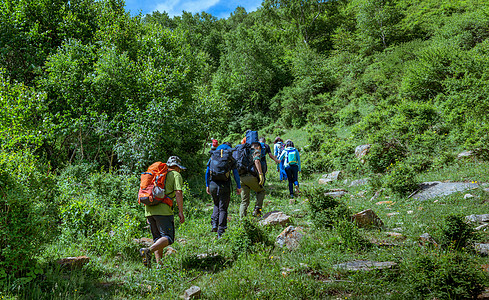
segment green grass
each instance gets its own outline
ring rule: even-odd
[[[211,199],[208,195],[187,201],[185,209],[187,216],[186,223],[177,226],[176,235],[177,242],[171,246],[178,252],[164,259],[164,269],[147,269],[141,264],[137,255],[137,245],[133,245],[134,255],[102,255],[89,251],[83,237],[61,238],[45,249],[41,257],[44,273],[34,281],[18,286],[20,290],[5,290],[0,293],[0,298],[7,297],[34,299],[178,299],[192,284],[201,287],[203,299],[281,299],[290,297],[304,299],[338,298],[373,299],[409,299],[414,288],[409,276],[417,271],[410,262],[422,255],[438,259],[451,258],[445,251],[429,248],[421,248],[418,243],[418,236],[426,232],[438,239],[444,216],[454,213],[466,215],[487,213],[489,196],[483,189],[471,191],[476,197],[468,199],[463,198],[464,193],[458,193],[445,197],[424,201],[390,195],[386,192],[376,199],[370,202],[373,191],[368,185],[350,188],[341,181],[332,184],[331,188],[345,188],[349,193],[341,199],[353,213],[372,208],[385,224],[384,230],[359,230],[360,235],[375,243],[372,247],[362,250],[352,250],[345,248],[335,229],[320,229],[312,226],[306,198],[297,198],[294,204],[289,204],[287,183],[278,181],[278,174],[270,167],[264,213],[278,209],[292,216],[292,224],[304,228],[306,235],[299,249],[292,251],[274,246],[259,244],[254,245],[250,254],[233,257],[233,240],[236,236],[239,223],[239,196],[233,195],[229,210],[229,228],[222,240],[217,240],[215,234],[210,232]],[[465,164],[461,163],[418,175],[420,180],[461,180],[488,182],[487,163],[470,162]],[[358,259],[398,262],[401,267],[391,270],[363,272],[350,272],[333,268],[335,264]],[[87,254],[91,259],[90,263],[81,269],[69,270],[59,268],[54,262],[59,257]],[[467,255],[476,262],[470,266],[476,269],[478,265],[489,264],[489,258],[479,256],[468,250]],[[274,241],[283,228],[267,226],[264,231],[269,240]],[[195,264],[196,254],[216,255],[216,259]],[[404,239],[390,237],[385,233],[401,227]],[[301,183],[303,187],[317,184],[316,175]],[[150,237],[149,229],[143,229],[133,238]],[[289,137],[299,137],[301,131],[294,131]],[[483,234],[478,240],[489,241],[487,234]],[[393,201],[386,204],[375,204],[381,201]],[[194,190],[193,195],[205,195]],[[255,203],[252,197],[250,212]],[[359,193],[365,191],[363,198]]]

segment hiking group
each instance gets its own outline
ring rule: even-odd
[[[273,155],[264,137],[259,139],[256,131],[248,130],[241,143],[234,148],[227,141],[219,145],[217,140],[212,140],[211,155],[208,161],[205,176],[206,192],[212,197],[214,205],[211,217],[211,231],[216,233],[219,240],[227,229],[228,211],[232,191],[231,182],[233,177],[236,184],[236,193],[242,197],[239,212],[241,218],[245,217],[250,203],[250,195],[252,190],[256,195],[256,201],[252,215],[259,218],[262,214],[262,209],[265,196],[265,187],[267,168],[266,156],[270,157],[277,165],[280,181],[287,179],[290,197],[299,194],[298,174],[301,170],[300,156],[292,141],[288,140],[284,143],[280,137],[275,138]],[[150,267],[151,253],[155,254],[157,264],[159,264],[165,247],[173,243],[175,234],[173,211],[173,201],[176,200],[178,208],[178,214],[181,224],[185,221],[183,213],[183,197],[182,193],[183,181],[180,171],[185,170],[177,156],[171,156],[166,163],[157,162],[153,164],[141,176],[141,183],[138,196],[139,202],[145,205],[145,215],[149,224],[153,238],[153,246],[139,250],[145,265]],[[294,195],[294,185],[296,190]]]

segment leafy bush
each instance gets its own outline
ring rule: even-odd
[[[471,226],[465,220],[464,216],[460,214],[456,214],[445,216],[443,225],[440,229],[440,241],[441,245],[445,248],[450,248],[458,250],[472,245],[472,244],[477,238],[477,234],[473,230]]]
[[[344,247],[351,251],[357,251],[364,250],[370,247],[371,243],[360,234],[359,229],[355,224],[347,220],[339,220],[335,227],[342,241]]]
[[[403,162],[401,162],[396,164],[390,168],[390,172],[386,174],[383,178],[383,186],[391,191],[396,194],[402,196],[406,196],[415,191],[418,185],[415,179],[416,177],[416,172],[411,166]]]
[[[390,142],[385,142],[381,144],[373,144],[370,149],[368,155],[366,156],[367,168],[370,171],[374,173],[384,173],[397,162],[402,160],[406,155],[404,147],[398,143],[394,141]]]
[[[54,200],[56,192],[56,183],[53,176],[47,168],[34,159],[30,153],[14,153],[0,152],[0,283],[6,279],[10,280],[16,278],[22,279],[21,282],[27,282],[35,278],[38,273],[35,257],[41,252],[43,245],[52,240],[58,233],[58,208]]]
[[[486,276],[477,263],[461,253],[443,252],[431,252],[429,253],[421,253],[412,259],[404,260],[401,266],[402,274],[405,285],[408,290],[407,294],[414,298],[420,297],[428,299],[434,298],[443,299],[474,299],[482,292],[487,281]]]
[[[330,196],[325,196],[325,191],[321,188],[313,188],[304,190],[304,195],[308,200],[308,204],[312,219],[314,223],[317,227],[323,228],[332,227],[338,220],[342,220],[347,218],[350,214],[349,209],[342,203],[338,200]]]
[[[232,249],[232,253],[235,258],[241,255],[253,252],[254,245],[257,244],[268,246],[273,244],[266,235],[260,227],[259,228],[256,220],[250,218],[246,218],[241,221],[239,225],[230,230],[229,234],[231,241]]]

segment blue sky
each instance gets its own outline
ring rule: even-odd
[[[140,10],[144,15],[157,10],[161,12],[166,11],[170,16],[181,15],[182,11],[186,11],[196,13],[204,11],[220,18],[225,18],[229,17],[230,13],[234,11],[236,7],[241,6],[245,8],[247,12],[255,11],[261,4],[263,0],[126,0],[126,10],[130,11],[132,15],[136,15]]]

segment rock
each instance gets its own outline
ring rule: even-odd
[[[168,256],[173,255],[177,253],[177,251],[173,248],[169,246],[167,248],[166,246],[165,255]]]
[[[476,242],[475,247],[476,252],[482,255],[488,255],[489,253],[489,244],[477,243]]]
[[[391,217],[395,215],[399,215],[399,212],[393,212],[391,213],[387,213],[386,216]]]
[[[398,265],[396,264],[398,263],[388,261],[388,262],[367,261],[361,260],[357,260],[353,261],[339,264],[333,266],[333,268],[338,269],[345,269],[349,271],[369,271],[373,270],[390,269]]]
[[[325,196],[329,196],[333,198],[338,198],[342,197],[348,193],[347,191],[332,191],[330,192],[324,193]]]
[[[274,225],[279,224],[283,226],[285,226],[290,220],[290,216],[287,215],[282,212],[276,212],[272,213],[268,216],[262,220],[260,222],[261,225],[265,226],[270,225]]]
[[[472,157],[470,156],[474,156],[475,152],[471,150],[469,151],[465,151],[457,155],[457,157],[458,159]]]
[[[395,203],[392,201],[380,201],[375,204],[377,205],[389,204],[388,205]]]
[[[73,267],[71,268],[78,267],[82,267],[82,266],[87,264],[90,260],[90,258],[86,256],[80,256],[78,257],[69,257],[61,259],[58,260],[57,263],[64,267]]]
[[[355,152],[355,154],[356,158],[361,159],[362,159],[362,164],[364,161],[362,158],[367,154],[370,149],[372,145],[371,144],[367,144],[365,145],[361,145],[356,147]]]
[[[183,296],[185,300],[193,299],[197,299],[200,298],[201,294],[201,290],[200,287],[196,286],[191,286],[190,288],[185,291],[184,296]]]
[[[419,241],[420,239],[422,245],[426,245],[426,244],[435,246],[436,247],[440,246],[438,244],[430,234],[426,233],[424,233],[419,237]]]
[[[147,248],[151,246],[153,244],[153,240],[149,238],[141,238],[139,239],[135,239],[133,240],[135,243]]]
[[[402,234],[397,232],[387,232],[385,233],[388,237],[392,237],[396,239],[404,239],[407,237]]]
[[[357,193],[358,196],[364,198],[367,193],[368,192],[364,190]]]
[[[186,239],[182,238],[180,238],[176,241],[179,243],[183,246],[186,245],[187,242]]]
[[[465,194],[464,197],[464,199],[467,199],[474,198],[474,195],[470,194]]]
[[[488,224],[484,224],[477,227],[474,229],[479,231],[481,230],[485,231],[488,226],[489,228],[489,222]]]
[[[297,227],[289,226],[287,228],[283,230],[281,234],[277,236],[276,243],[277,245],[281,247],[285,246],[290,250],[294,250],[298,248],[300,246],[300,242],[303,237],[304,233],[304,232],[301,227]]]
[[[414,194],[413,199],[422,200],[426,200],[431,199],[436,197],[447,196],[456,192],[462,192],[466,190],[474,189],[480,186],[476,183],[454,182],[442,182],[437,181],[433,182],[425,182],[419,185],[419,191]]]
[[[321,178],[318,180],[318,184],[327,184],[332,181],[325,178]]]
[[[465,217],[466,221],[468,222],[477,223],[485,223],[489,222],[489,214],[484,214],[482,215],[470,215]]]
[[[335,171],[329,174],[325,174],[321,177],[327,180],[333,181],[337,181],[340,177],[341,173],[341,171]]]
[[[489,188],[484,188],[483,191],[487,193],[489,193]]]
[[[377,199],[384,190],[383,187],[381,190],[377,191],[374,195],[370,200],[371,201],[373,201]]]
[[[375,214],[375,212],[370,209],[367,209],[356,214],[351,217],[352,221],[354,221],[358,227],[362,228],[377,227],[383,227],[383,223],[381,219]]]
[[[349,185],[349,187],[361,186],[366,184],[368,183],[370,179],[368,178],[365,178],[361,179],[352,181]]]

